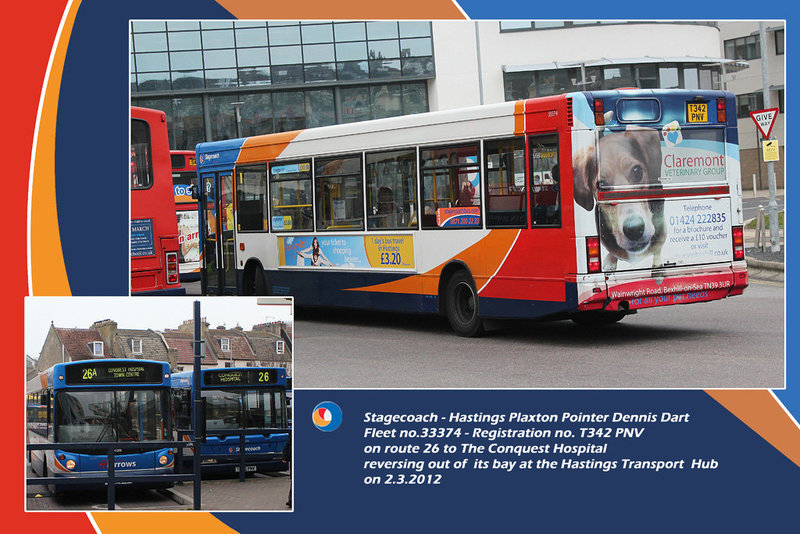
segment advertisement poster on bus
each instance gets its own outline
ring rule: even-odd
[[[700,200],[665,199],[597,204],[603,262],[603,270],[610,271],[669,266],[680,266],[727,261],[732,260],[732,239],[729,212],[730,200],[709,198]]]
[[[635,126],[608,128],[598,131],[596,135],[575,135],[577,143],[573,158],[573,172],[576,209],[576,224],[596,218],[603,252],[603,270],[610,271],[667,266],[678,266],[719,261],[729,261],[732,257],[731,217],[732,207],[727,194],[729,187],[726,182],[728,166],[738,178],[738,146],[724,143],[724,129],[704,127],[683,128],[675,119],[660,129]],[[716,193],[721,197],[699,200],[680,197]],[[607,120],[613,120],[613,115],[608,113]],[[591,218],[583,218],[587,211]]]
[[[178,222],[179,240],[181,258],[181,262],[196,262],[200,260],[199,232],[198,211],[177,211],[176,213]]]
[[[278,243],[281,267],[323,267],[370,270],[377,269],[391,269],[414,270],[414,260],[413,237],[409,235],[370,235],[364,236],[342,235],[335,236],[321,235],[319,236],[278,237]]]

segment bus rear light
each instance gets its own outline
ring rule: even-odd
[[[166,252],[167,278],[167,284],[174,284],[178,283],[179,276],[178,271],[178,256],[176,252]]]
[[[601,268],[600,255],[600,245],[598,237],[586,237],[586,244],[587,268],[589,273],[600,272]]]
[[[602,99],[598,98],[594,100],[594,105],[595,125],[605,125],[604,108],[604,103]]]
[[[723,123],[727,122],[726,117],[726,101],[725,97],[719,97],[716,99],[717,107],[717,116],[718,122]]]
[[[734,260],[744,260],[745,255],[744,248],[743,227],[738,226],[732,228],[733,252]]]

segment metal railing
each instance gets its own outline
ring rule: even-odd
[[[72,476],[29,477],[26,481],[26,485],[45,485],[74,486],[94,484],[102,484],[107,485],[107,500],[108,510],[115,510],[116,485],[132,483],[148,483],[188,481],[193,481],[197,488],[201,486],[199,470],[192,474],[166,473],[139,475],[116,475],[115,460],[117,451],[149,449],[176,448],[194,445],[192,441],[149,441],[147,442],[98,442],[26,444],[27,451],[39,450],[54,450],[58,449],[72,452],[105,450],[108,464],[106,475],[83,476],[79,472]],[[201,510],[201,499],[196,491],[193,506],[195,510]],[[177,455],[175,455],[175,465],[177,465]]]
[[[216,437],[239,436],[238,452],[234,454],[238,455],[239,481],[244,483],[246,472],[246,466],[248,462],[248,456],[255,454],[271,454],[269,453],[254,453],[246,450],[247,445],[246,436],[263,436],[268,438],[272,434],[289,434],[292,430],[288,428],[253,428],[249,429],[211,430],[206,429],[206,439],[203,443],[207,444],[207,438],[212,437]],[[180,472],[180,464],[183,458],[183,451],[179,447],[176,457],[176,469]],[[180,440],[184,436],[191,436],[191,430],[178,430],[178,436]],[[278,462],[282,460],[282,449],[274,460]],[[183,441],[184,447],[192,441]],[[201,450],[201,465],[203,455]],[[228,454],[225,456],[231,456],[232,454]],[[204,455],[207,456],[216,456],[214,455]]]

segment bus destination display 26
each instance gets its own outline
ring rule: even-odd
[[[64,382],[68,385],[95,384],[142,383],[158,383],[161,379],[161,366],[156,363],[135,362],[137,363],[102,362],[92,361],[84,364],[70,366],[65,369]]]
[[[248,370],[239,369],[235,370],[208,370],[204,376],[204,386],[241,385],[264,385],[277,383],[279,377],[276,370]]]

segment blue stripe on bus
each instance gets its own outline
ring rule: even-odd
[[[401,279],[411,275],[394,273],[354,273],[325,270],[323,271],[269,271],[267,276],[273,295],[293,295],[297,305],[313,305],[327,307],[363,308],[387,311],[422,313],[438,312],[438,296],[434,295],[376,292],[365,290],[352,291],[348,289],[380,284]],[[482,316],[504,318],[527,318],[553,314],[578,309],[577,286],[573,283],[565,283],[565,301],[561,302],[480,297],[480,311]]]

